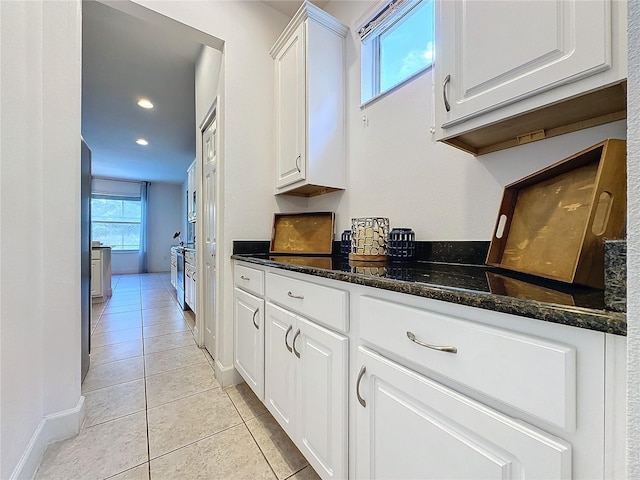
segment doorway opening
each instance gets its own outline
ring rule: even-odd
[[[206,217],[207,201],[198,201],[195,225],[187,217],[186,193],[188,186],[187,171],[191,163],[196,162],[196,192],[200,199],[205,198],[197,189],[203,189],[201,149],[202,104],[211,105],[214,100],[224,95],[223,86],[218,87],[224,44],[222,40],[157,13],[131,1],[103,3],[94,1],[83,1],[82,134],[92,152],[93,179],[148,183],[148,218],[146,229],[148,272],[169,272],[171,267],[171,246],[190,237],[196,252],[196,312],[194,336],[199,346],[205,346],[207,324],[211,332],[215,331],[215,307],[207,309],[204,254],[205,238],[198,220]],[[114,274],[140,271],[137,267],[141,246],[132,245],[128,250],[114,251],[112,269]],[[209,341],[208,350],[213,356],[215,341]],[[220,281],[210,281],[216,288],[220,289]],[[218,154],[216,165],[222,160]]]

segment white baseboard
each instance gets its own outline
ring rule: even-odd
[[[238,384],[244,382],[244,380],[240,374],[236,371],[233,365],[224,367],[217,359],[214,362],[214,370],[215,376],[222,388]]]
[[[48,445],[54,442],[66,439],[77,435],[84,420],[85,410],[84,396],[80,396],[77,405],[73,408],[68,410],[45,416],[38,425],[27,447],[10,478],[12,480],[32,479],[36,473],[46,449]]]

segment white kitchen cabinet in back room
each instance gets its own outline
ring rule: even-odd
[[[171,277],[171,285],[175,288],[173,289],[177,288],[177,251],[175,248],[171,248],[170,267]]]
[[[526,1],[519,2],[438,0],[436,12],[436,51],[435,78],[436,138],[473,153],[479,154],[625,118],[625,89],[621,83],[626,77],[626,2],[605,0],[576,1],[572,0]]]
[[[92,248],[91,255],[91,289],[92,299],[101,302],[105,301],[112,295],[111,278],[111,247],[99,247],[97,248]]]
[[[319,475],[325,480],[347,478],[347,453],[348,425],[347,390],[348,338],[338,334],[267,301],[265,325],[265,405],[302,452]]]
[[[197,183],[196,174],[196,162],[194,161],[190,166],[187,172],[188,177],[187,182],[188,187],[187,194],[187,218],[188,222],[196,222],[196,215],[197,211],[196,206],[196,194],[197,196],[196,187]]]
[[[275,194],[285,193],[302,196],[312,196],[345,189],[345,133],[344,40],[347,28],[327,13],[305,1],[270,51],[275,63],[275,157],[276,165]]]

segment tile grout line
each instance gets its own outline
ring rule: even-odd
[[[147,407],[147,410],[155,409],[161,407],[168,405],[172,403],[184,400],[188,398],[194,397],[194,396],[209,392],[219,389],[221,387],[215,387],[213,388],[208,389],[198,392],[194,393],[169,401],[150,407]]]
[[[143,368],[143,377],[145,401],[145,419],[147,443],[147,478],[150,480],[151,476],[151,467],[150,446],[149,427],[148,406],[147,383],[146,361],[144,341],[144,328],[142,314],[142,285],[140,285],[140,299],[141,301],[140,314],[142,322],[140,327],[141,331],[142,350]]]
[[[185,448],[193,445],[202,441],[210,438],[237,427],[243,425],[242,420],[241,422],[230,426],[223,429],[214,433],[209,434],[203,437],[180,446],[173,449],[155,457],[151,460],[157,460],[162,457],[176,452]]]
[[[257,441],[251,430],[247,425],[247,422],[241,414],[237,407],[235,403],[227,391],[223,389],[222,391],[226,394],[239,416],[242,421],[242,423],[245,427],[261,454],[267,464],[272,472],[276,480],[279,480],[277,475],[273,467],[267,458],[264,452]],[[257,417],[255,415],[252,419]]]

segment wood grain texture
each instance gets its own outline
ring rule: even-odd
[[[270,253],[319,254],[331,254],[334,231],[334,225],[335,217],[333,212],[317,212],[315,213],[287,214],[275,214],[270,247]]]
[[[501,216],[506,216],[506,225],[503,235],[499,238],[494,234],[486,264],[566,282],[582,284],[599,288],[604,288],[604,238],[620,238],[624,230],[626,206],[626,142],[622,140],[606,140],[505,187],[503,199],[499,212],[495,232]]]

